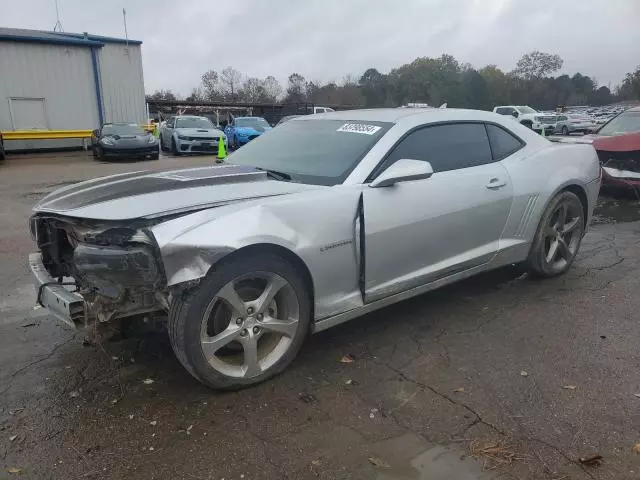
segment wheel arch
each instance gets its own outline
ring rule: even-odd
[[[305,262],[296,253],[285,247],[274,243],[256,243],[239,248],[216,260],[209,268],[209,272],[218,267],[223,263],[228,263],[232,262],[239,257],[249,254],[273,254],[280,257],[291,264],[295,269],[301,273],[309,295],[309,302],[311,307],[312,319],[314,318],[314,308],[315,292],[313,278],[309,269]]]
[[[589,220],[589,204],[587,194],[584,188],[577,184],[573,183],[566,186],[559,190],[554,196],[562,192],[567,191],[575,194],[579,199],[582,205],[584,222],[585,222],[585,232],[587,226],[586,224]]]

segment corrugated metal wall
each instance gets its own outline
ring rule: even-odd
[[[91,60],[91,50],[86,47],[0,41],[0,130],[14,130],[14,122],[23,121],[17,118],[12,121],[10,110],[11,98],[44,99],[44,120],[48,129],[85,129],[98,127],[98,114]],[[55,146],[74,146],[83,144],[78,139],[52,142],[34,141],[17,141],[7,142],[7,149],[49,148]],[[28,109],[33,112],[37,110],[32,106]],[[21,105],[17,102],[16,109],[21,109]],[[16,116],[20,116],[20,112],[16,111]]]
[[[105,122],[124,122],[147,123],[141,52],[141,46],[137,45],[116,43],[108,43],[98,50]]]

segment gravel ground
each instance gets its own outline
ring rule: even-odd
[[[281,376],[249,390],[222,394],[208,391],[184,372],[174,357],[163,333],[92,347],[82,346],[82,335],[56,325],[42,310],[33,309],[35,293],[25,260],[33,247],[25,222],[36,199],[60,185],[97,176],[149,168],[212,164],[212,157],[163,158],[157,162],[100,164],[77,152],[29,156],[14,156],[0,167],[0,265],[0,454],[2,458],[0,478],[67,479],[396,479],[640,479],[640,454],[632,450],[640,440],[640,325],[638,321],[640,280],[640,203],[630,200],[601,199],[594,226],[585,238],[577,263],[565,277],[537,282],[510,268],[486,274],[377,312],[312,337],[292,366]],[[583,465],[578,459],[597,453],[603,457],[600,465]],[[342,356],[350,355],[355,361],[342,364]]]

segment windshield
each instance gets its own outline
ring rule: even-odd
[[[633,112],[626,112],[621,114],[614,118],[602,127],[597,133],[603,135],[614,135],[640,132],[640,111]]]
[[[292,120],[272,130],[249,143],[229,156],[228,163],[244,165],[249,165],[268,170],[272,170],[290,175],[292,181],[320,185],[333,185],[342,183],[349,174],[368,151],[384,134],[391,127],[392,123],[365,121],[323,120]]]
[[[144,129],[139,126],[135,124],[111,124],[109,125],[104,125],[102,129],[102,135],[106,136],[111,135],[142,135],[146,133]]]
[[[261,127],[270,127],[269,123],[261,117],[253,117],[249,118],[237,118],[235,122],[237,127],[248,127],[252,128]]]
[[[518,106],[517,109],[520,113],[529,114],[531,114],[538,113],[538,112],[530,107],[526,106]]]
[[[202,117],[185,117],[181,118],[176,118],[175,123],[175,128],[190,128],[211,129],[215,128],[210,120],[206,118]]]

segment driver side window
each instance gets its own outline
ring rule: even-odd
[[[410,133],[395,146],[386,159],[382,171],[400,159],[422,160],[430,162],[434,173],[478,166],[493,162],[490,146],[484,124],[480,123],[457,123],[423,127]]]

